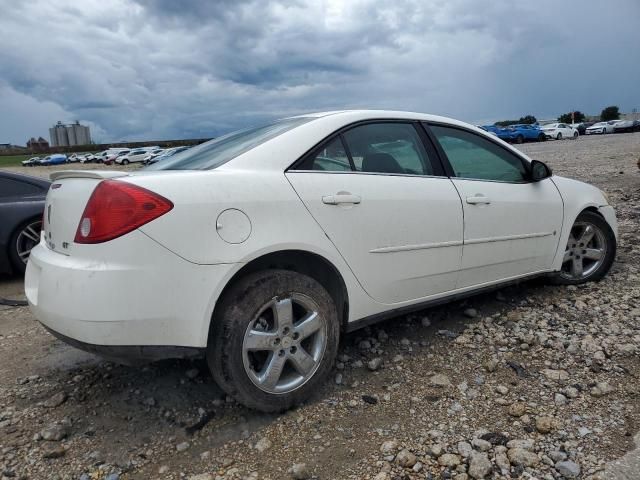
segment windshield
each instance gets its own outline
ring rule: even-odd
[[[312,117],[298,117],[280,120],[264,126],[248,128],[244,130],[236,131],[193,147],[164,159],[145,168],[145,170],[204,170],[213,169],[254,148],[276,137],[285,132],[312,120]]]

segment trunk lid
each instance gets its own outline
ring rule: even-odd
[[[68,256],[73,255],[75,246],[74,240],[80,219],[90,197],[98,183],[104,179],[116,178],[126,176],[126,172],[110,171],[83,171],[64,171],[52,173],[50,177],[53,182],[47,194],[43,218],[43,232],[46,245],[49,249]]]

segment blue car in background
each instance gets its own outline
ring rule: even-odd
[[[507,142],[520,144],[529,141],[546,141],[546,135],[540,129],[538,125],[522,124],[516,124],[504,127],[500,127],[493,125],[487,125],[480,127],[485,130],[496,135],[499,138]]]
[[[58,165],[67,163],[67,156],[63,154],[54,154],[43,158],[39,160],[39,165],[45,166]]]

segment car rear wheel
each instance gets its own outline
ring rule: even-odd
[[[40,234],[42,227],[42,221],[39,219],[33,219],[21,224],[12,235],[9,246],[9,257],[15,271],[20,274],[24,273],[26,269],[26,265],[32,248],[38,244],[40,240]]]
[[[609,225],[599,214],[589,211],[585,211],[578,216],[571,230],[563,258],[562,269],[555,276],[555,282],[561,284],[579,284],[591,281],[597,281],[604,277],[611,267],[615,257],[616,249],[616,240],[613,232]]]
[[[562,133],[558,133],[556,139],[558,140],[562,140]]]
[[[331,297],[321,284],[306,275],[284,270],[267,270],[248,275],[236,283],[224,296],[214,315],[207,351],[207,360],[215,380],[225,392],[246,406],[265,412],[277,412],[286,410],[304,401],[319,388],[329,374],[337,354],[339,338],[339,323],[335,305]]]

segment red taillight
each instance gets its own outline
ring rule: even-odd
[[[149,222],[170,211],[173,207],[173,203],[167,199],[144,188],[124,182],[113,180],[102,180],[94,190],[86,206],[77,229],[74,241],[78,243],[89,244],[105,242],[121,236]]]

